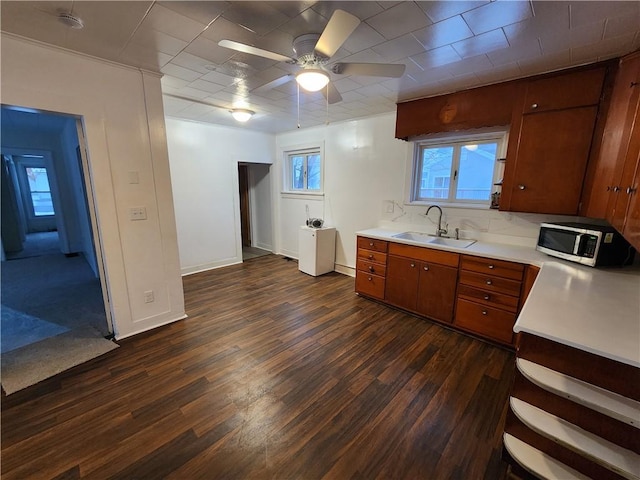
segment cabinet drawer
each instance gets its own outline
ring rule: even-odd
[[[420,247],[391,242],[389,246],[389,254],[407,257],[412,259],[435,263],[442,265],[453,267],[458,267],[460,254],[424,247]]]
[[[378,275],[384,277],[386,274],[386,265],[366,260],[359,258],[357,261],[357,270],[364,272],[368,274],[373,274]]]
[[[369,250],[361,249],[359,247],[357,254],[358,259],[360,259],[381,264],[386,264],[387,259],[387,255],[378,251]]]
[[[501,308],[509,311],[513,313],[517,313],[518,301],[518,297],[493,292],[479,289],[465,285],[460,285],[458,289],[458,297],[488,306],[496,308]]]
[[[388,242],[386,241],[368,238],[366,237],[358,237],[357,242],[357,247],[359,248],[386,253],[388,248]]]
[[[525,96],[524,113],[529,113],[599,104],[606,68],[601,67],[596,69],[585,70],[529,81],[527,85],[527,91]]]
[[[460,271],[459,282],[461,284],[479,288],[486,291],[502,293],[516,297],[519,297],[521,286],[521,282],[492,275],[487,275],[463,270]]]
[[[384,299],[385,283],[384,277],[367,273],[360,271],[356,271],[356,277],[355,288],[356,292],[372,297],[380,299]]]
[[[522,279],[525,266],[518,263],[511,262],[486,258],[463,255],[461,262],[461,269],[475,272],[488,274],[492,276],[496,276],[520,281]]]
[[[517,316],[513,313],[507,312],[503,310],[482,305],[459,298],[456,305],[456,311],[454,324],[468,330],[472,331],[481,335],[495,339],[505,343],[511,343],[513,334],[512,330]]]

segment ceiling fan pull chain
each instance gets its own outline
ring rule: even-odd
[[[297,88],[297,128],[300,128],[300,87],[298,83]]]
[[[327,83],[326,88],[327,92],[326,97],[326,125],[330,124],[329,123],[329,83]]]

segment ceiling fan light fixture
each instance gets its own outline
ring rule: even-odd
[[[327,85],[329,81],[329,77],[327,73],[321,69],[311,68],[306,68],[296,74],[296,80],[301,87],[306,90],[312,92],[319,91]]]
[[[242,109],[238,108],[230,111],[234,119],[238,121],[243,123],[248,121],[255,113],[254,111],[246,109]]]

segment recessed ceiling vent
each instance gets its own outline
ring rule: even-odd
[[[67,12],[60,12],[58,15],[58,20],[68,27],[75,29],[81,29],[84,27],[84,23],[82,19],[71,14]]]

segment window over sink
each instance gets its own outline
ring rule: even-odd
[[[414,150],[410,169],[411,175],[408,181],[409,202],[415,204],[449,204],[453,206],[490,206],[492,193],[498,192],[504,168],[502,163],[497,161],[506,154],[507,136],[506,129],[481,132],[459,132],[436,136],[423,137],[414,141]]]

